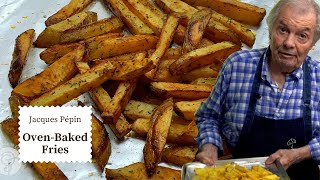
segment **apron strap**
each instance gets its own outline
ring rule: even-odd
[[[308,143],[312,138],[312,130],[311,111],[311,76],[309,64],[309,61],[306,60],[303,66],[303,108],[303,116],[304,124],[305,138],[305,142]]]

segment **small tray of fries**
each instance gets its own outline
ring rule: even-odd
[[[265,161],[267,157],[256,157],[254,158],[231,159],[225,160],[218,160],[214,166],[206,166],[205,164],[198,162],[194,162],[183,165],[182,170],[181,177],[182,175],[182,180],[188,180],[215,179],[237,179],[241,178],[250,180],[253,179],[257,179],[280,180],[290,180],[289,176],[279,162],[271,165],[265,166]]]

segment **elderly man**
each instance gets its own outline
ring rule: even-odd
[[[265,163],[270,164],[278,159],[286,169],[291,179],[319,179],[317,163],[320,159],[320,63],[310,58],[307,54],[320,37],[320,7],[314,0],[280,0],[271,11],[267,19],[269,31],[270,44],[269,48],[239,51],[233,54],[225,61],[213,90],[206,102],[201,105],[196,114],[196,120],[199,132],[196,139],[200,149],[196,156],[197,160],[211,166],[217,160],[218,152],[223,151],[222,138],[224,138],[236,158],[269,156]]]

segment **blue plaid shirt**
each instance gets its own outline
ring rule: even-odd
[[[216,83],[211,93],[206,102],[202,104],[196,113],[196,120],[199,133],[196,139],[199,146],[210,143],[215,145],[221,150],[223,150],[221,136],[222,133],[228,144],[235,147],[239,137],[246,115],[248,107],[252,85],[258,62],[263,54],[267,51],[267,48],[261,49],[247,50],[236,52],[229,57],[225,62],[219,73]],[[279,91],[275,82],[271,80],[268,70],[266,54],[264,56],[262,71],[262,83],[259,89],[259,93],[262,97],[257,101],[256,108],[256,115],[263,117],[274,119],[292,119],[301,118],[303,114],[302,104],[303,80],[303,73],[302,66],[297,69],[286,77],[283,90]],[[312,88],[311,92],[312,124],[312,135],[313,139],[309,142],[312,158],[320,162],[320,82],[320,63],[311,59],[310,57],[306,57],[305,61],[310,61],[311,81]]]

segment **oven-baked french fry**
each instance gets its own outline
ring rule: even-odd
[[[144,51],[142,52],[138,52],[125,54],[121,55],[108,58],[101,59],[97,59],[90,62],[91,65],[93,66],[98,64],[104,61],[111,61],[109,62],[116,61],[127,61],[140,59],[144,59],[146,57],[147,53]]]
[[[221,23],[213,19],[210,19],[206,27],[205,32],[205,37],[214,42],[230,41],[238,45],[240,45],[240,41],[238,37],[234,33],[231,29],[225,26]],[[181,22],[184,26],[187,26],[188,22],[192,17],[192,15],[198,11],[197,9],[180,0],[156,0],[157,5],[162,8],[165,12],[170,13],[174,12],[178,13],[182,13],[186,15],[186,20]]]
[[[148,132],[145,145],[143,149],[144,161],[147,173],[150,178],[154,173],[156,169],[157,164],[160,162],[161,158],[161,154],[163,150],[166,143],[169,130],[171,122],[173,110],[173,102],[172,98],[166,100],[159,106],[158,106],[154,112],[151,117],[152,124],[151,127]]]
[[[92,131],[91,129],[92,135],[92,143],[91,141],[92,147],[92,158],[97,161],[96,162],[101,172],[103,172],[104,168],[106,165],[108,161],[111,154],[111,143],[106,130],[103,124],[94,116],[92,116],[91,123]]]
[[[172,122],[170,126],[167,138],[167,142],[170,143],[182,145],[196,145],[195,138],[197,135],[197,129],[195,126],[191,126],[184,124]],[[152,124],[152,122],[149,117],[149,119],[140,118],[135,120],[135,121],[132,125],[132,130],[140,136],[145,138]]]
[[[99,86],[110,77],[113,73],[115,69],[110,62],[106,62],[98,65],[89,70],[83,74],[81,74],[58,86],[50,91],[31,101],[30,104],[32,106],[51,106],[62,105],[66,103],[84,93],[94,88]]]
[[[210,77],[208,78],[198,78],[190,82],[190,84],[201,85],[215,86],[214,85],[216,81],[216,78],[214,77],[215,78],[211,77]]]
[[[84,59],[85,61],[89,61],[91,60],[104,58],[130,53],[141,51],[143,51],[155,48],[156,44],[158,40],[158,37],[151,35],[134,35],[130,36],[126,36],[117,38],[106,39],[103,41],[96,42],[92,41],[88,42],[87,40],[86,43],[87,53]]]
[[[195,120],[195,115],[194,115],[197,109],[200,107],[201,103],[205,101],[207,99],[198,99],[200,100],[188,101],[180,101],[175,103],[174,108],[177,113],[182,115],[186,120]]]
[[[97,21],[97,13],[88,11],[86,12],[81,12],[70,17],[56,24],[46,27],[46,29],[39,34],[41,35],[39,35],[34,43],[35,46],[40,48],[44,48],[49,47],[53,45],[58,44],[61,42],[61,37],[64,32],[64,31],[82,26]]]
[[[104,109],[102,114],[101,115],[104,119],[104,123],[109,124],[116,124],[122,112],[128,103],[135,88],[137,84],[137,80],[135,79],[124,82],[121,82],[118,87],[115,93],[110,102],[106,105],[108,107]]]
[[[93,0],[71,0],[68,4],[63,7],[58,11],[54,14],[49,17],[45,22],[45,25],[48,26],[52,25],[64,20],[73,15],[80,12],[81,11],[87,7]]]
[[[206,65],[208,66],[201,67],[193,70],[185,74],[181,75],[181,80],[184,81],[189,81],[189,82],[194,80],[198,78],[204,78],[217,77],[218,75],[218,70],[213,69],[212,70],[211,65]]]
[[[156,47],[156,49],[151,55],[149,58],[149,60],[151,60],[155,66],[155,68],[147,73],[146,72],[146,77],[150,78],[150,79],[154,78],[156,72],[159,65],[161,61],[160,61],[162,57],[170,45],[172,40],[175,33],[175,31],[179,24],[179,18],[172,15],[169,15],[161,31],[160,37]]]
[[[145,168],[144,163],[140,162],[136,162],[138,163],[131,164],[127,166],[120,168],[116,169],[112,169],[106,168],[106,178],[109,179],[126,180],[124,179],[137,180],[145,180],[149,179],[156,180],[165,180],[163,179],[170,180],[177,180],[181,178],[181,171],[172,169],[170,168],[159,166],[156,167],[154,175],[151,177],[149,177]]]
[[[266,9],[262,8],[243,2],[239,1],[225,0],[182,0],[185,2],[195,7],[197,6],[201,6],[208,7],[218,12],[235,20],[251,25],[256,26],[260,24],[266,13]]]
[[[161,82],[151,82],[150,85],[151,90],[163,97],[171,97],[185,99],[193,100],[196,99],[207,98],[210,94],[212,89],[213,88],[205,85],[196,85],[179,83]]]
[[[170,70],[171,74],[176,75],[184,74],[185,73],[197,68],[205,66],[213,63],[222,59],[224,60],[226,58],[231,54],[236,51],[240,49],[240,47],[236,45],[231,42],[226,41],[224,42],[223,42],[212,45],[194,50],[180,57],[177,61],[173,62],[170,66]]]
[[[103,0],[104,4],[118,17],[126,24],[126,26],[131,33],[134,34],[150,34],[150,35],[154,34],[153,30],[150,28],[133,13],[131,11],[127,6],[125,3],[126,0]]]
[[[147,103],[139,101],[134,100],[130,100],[124,110],[123,113],[126,117],[132,120],[135,120],[139,118],[150,118],[157,106],[157,105]]]
[[[210,17],[210,10],[202,10],[195,12],[191,17],[191,18],[188,22],[187,29],[183,45],[183,53],[186,53],[198,48],[200,44],[207,25],[209,21]]]
[[[198,150],[198,148],[197,147],[185,146],[169,146],[171,147],[166,147],[163,151],[161,159],[162,159],[162,161],[174,164],[180,166],[182,166],[187,163],[193,162],[195,159],[196,154]]]
[[[217,21],[218,21],[227,27],[229,27],[234,33],[238,35],[239,39],[244,43],[250,47],[252,47],[255,41],[255,33],[250,29],[244,25],[232,19],[213,10],[211,10],[211,18],[216,20]],[[204,7],[196,7],[199,9],[204,9]]]
[[[19,35],[15,40],[15,46],[14,51],[12,55],[12,58],[10,68],[8,75],[9,81],[11,85],[13,88],[17,86],[19,82],[20,77],[25,64],[26,64],[28,53],[31,49],[35,31],[34,29],[29,29]]]
[[[64,174],[55,163],[47,162],[49,163],[41,162],[32,162],[32,166],[39,174],[43,179],[62,180],[67,180],[67,178]],[[16,118],[11,119],[11,118],[1,122],[1,126],[4,133],[8,135],[15,145],[18,145],[19,143],[19,120]]]
[[[58,59],[77,48],[80,44],[89,44],[88,47],[91,44],[94,44],[92,46],[106,39],[111,38],[121,37],[124,35],[120,33],[108,33],[106,34],[105,34],[97,36],[84,40],[83,42],[75,43],[60,44],[54,45],[46,49],[40,53],[40,59],[41,59],[47,64],[51,64]]]
[[[103,112],[107,107],[107,106],[111,100],[111,98],[107,92],[100,86],[90,91],[90,95],[92,99],[97,106],[100,112]],[[119,118],[116,123],[117,124],[108,124],[108,125],[119,140],[123,139],[125,135],[127,135],[131,130],[131,126],[126,119],[122,113]]]
[[[32,77],[24,81],[13,89],[13,93],[14,93],[22,98],[26,101],[29,101],[40,96],[41,95],[51,90],[57,86],[67,81],[73,77],[78,71],[76,66],[75,61],[81,61],[83,57],[85,49],[83,45],[79,44],[75,50],[70,52],[49,66],[36,76],[32,76]]]
[[[108,33],[121,33],[123,30],[124,25],[123,24],[121,20],[114,16],[112,17],[103,19],[86,25],[71,29],[64,31],[61,37],[60,43],[66,43],[78,41],[86,39],[100,35]]]

